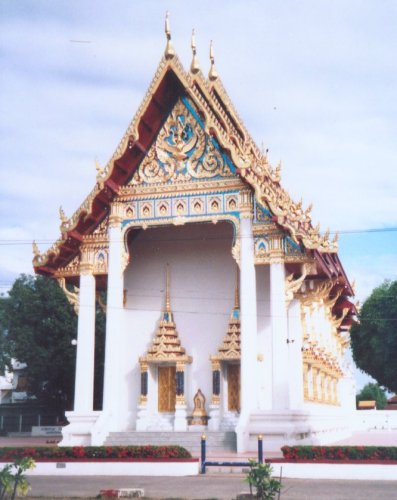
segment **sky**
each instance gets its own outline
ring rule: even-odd
[[[357,298],[362,302],[385,279],[397,280],[397,2],[362,0],[285,0],[281,2],[266,0],[203,0],[199,2],[170,0],[0,0],[0,292],[6,293],[19,273],[32,273],[32,240],[36,241],[43,252],[59,237],[59,205],[71,216],[95,184],[95,160],[104,166],[113,153],[145,94],[165,48],[164,13],[169,10],[173,45],[186,69],[191,62],[190,31],[195,27],[199,62],[204,73],[209,69],[209,42],[213,39],[216,66],[221,79],[239,114],[257,144],[269,150],[268,155],[273,166],[282,160],[282,184],[296,201],[303,197],[304,207],[313,202],[312,216],[314,224],[320,222],[322,230],[340,231],[339,254],[349,278],[356,281]]]

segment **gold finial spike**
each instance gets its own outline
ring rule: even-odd
[[[169,19],[169,14],[167,10],[166,14],[165,23],[165,32],[167,40],[166,48],[164,54],[166,59],[172,59],[175,55],[175,51],[172,44],[171,39],[171,35]]]
[[[67,220],[68,220],[64,211],[61,205],[59,208],[59,213],[62,224],[63,223],[67,222]]]
[[[38,247],[35,241],[33,240],[32,244],[34,256],[36,257],[40,256],[40,252]]]
[[[215,61],[214,56],[213,43],[211,39],[210,46],[210,60],[211,64],[209,74],[209,78],[212,82],[213,81],[217,80],[218,76],[218,74],[215,67]]]
[[[170,303],[170,282],[169,269],[169,265],[167,262],[166,269],[166,291],[165,310],[167,312],[171,312]]]
[[[340,233],[336,232],[332,241],[333,244],[336,245],[339,239],[339,234]]]
[[[190,68],[191,73],[195,74],[199,72],[200,69],[196,53],[196,44],[195,35],[195,31],[193,28],[192,32],[191,41],[191,47],[193,56]]]
[[[236,268],[236,279],[235,294],[235,298],[234,309],[239,309],[240,307],[240,302],[239,298],[240,288],[239,283],[240,285],[240,280],[239,269],[237,265]]]

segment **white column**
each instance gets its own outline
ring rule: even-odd
[[[272,374],[273,396],[273,409],[278,410],[290,408],[289,397],[289,377],[288,354],[288,345],[287,341],[288,335],[288,331],[285,289],[285,268],[283,262],[270,264],[270,308],[272,331],[272,351],[273,367]]]
[[[77,341],[76,365],[75,384],[74,412],[79,413],[89,412],[93,410],[94,372],[95,338],[95,289],[96,291],[95,279],[89,266],[84,264],[81,266],[79,300],[78,332]]]
[[[300,303],[297,299],[293,299],[288,309],[288,326],[289,344],[287,345],[288,355],[289,381],[289,404],[291,409],[297,409],[302,407],[304,399],[303,376],[302,347],[302,329],[300,313]]]
[[[254,242],[252,230],[252,221],[251,216],[242,216],[240,223],[240,310],[241,332],[241,414],[248,414],[252,409],[257,407],[257,400],[258,396],[257,389],[258,385],[257,362],[257,310],[256,287],[256,280],[254,260]]]
[[[123,252],[123,245],[121,229],[121,217],[113,212],[115,205],[112,205],[112,213],[109,219],[109,228],[108,232],[109,240],[108,275],[107,302],[106,329],[105,356],[104,383],[103,411],[110,417],[112,422],[117,418],[118,410],[118,386],[119,388],[118,378],[120,362],[120,351],[122,347],[120,340],[123,330],[122,323],[123,301],[123,264],[122,260]]]

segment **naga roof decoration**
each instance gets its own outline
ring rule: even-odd
[[[150,150],[165,122],[179,100],[188,98],[201,121],[205,134],[213,140],[236,167],[238,176],[251,186],[255,193],[257,202],[270,209],[274,221],[288,232],[295,243],[301,243],[308,250],[313,251],[313,255],[329,277],[340,276],[346,285],[348,295],[353,295],[349,282],[340,263],[337,253],[337,237],[330,241],[328,231],[321,236],[319,226],[312,226],[310,214],[311,207],[304,209],[301,201],[295,203],[280,183],[280,164],[273,168],[250,136],[225,90],[215,68],[212,44],[210,52],[211,65],[209,79],[205,78],[198,65],[194,37],[192,39],[193,60],[190,73],[185,71],[171,44],[171,37],[167,20],[167,47],[143,100],[114,153],[104,168],[96,164],[97,174],[95,186],[74,214],[69,219],[61,212],[61,237],[42,255],[35,244],[33,263],[36,272],[53,276],[57,269],[67,266],[78,254],[85,236],[92,233],[109,214],[109,205],[121,188],[129,183],[135,174],[144,164]]]

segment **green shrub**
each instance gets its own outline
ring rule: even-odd
[[[251,496],[253,493],[253,487],[256,489],[256,498],[263,500],[270,500],[274,499],[275,495],[278,494],[281,489],[281,482],[272,477],[272,468],[270,464],[266,463],[258,463],[254,460],[250,459],[250,469],[245,480],[249,484]]]
[[[343,461],[348,460],[397,460],[397,447],[367,446],[285,446],[281,448],[284,458],[288,460],[311,460],[315,461],[328,460],[339,460]]]

